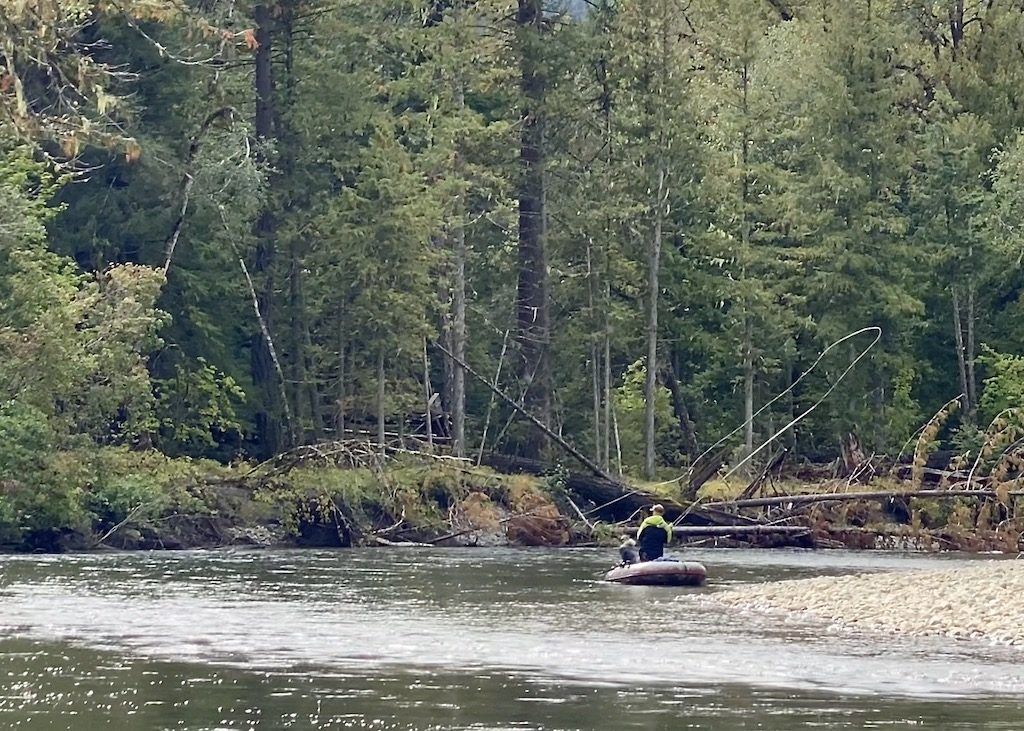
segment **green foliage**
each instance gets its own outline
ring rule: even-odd
[[[422,431],[428,390],[441,430],[453,396],[453,366],[422,346],[453,331],[455,274],[465,264],[469,360],[506,390],[515,399],[531,397],[512,336],[520,271],[517,190],[522,175],[523,67],[536,69],[544,79],[543,122],[545,279],[550,282],[553,427],[600,456],[614,429],[604,407],[614,401],[626,466],[641,466],[647,260],[657,223],[662,233],[657,342],[659,367],[671,366],[703,447],[742,423],[749,384],[755,410],[794,381],[830,341],[871,324],[884,329],[881,344],[788,439],[798,451],[828,457],[850,431],[869,449],[895,452],[929,414],[967,387],[974,364],[986,379],[978,405],[986,418],[1021,403],[1024,219],[1023,67],[1015,50],[1024,18],[1010,3],[943,5],[830,0],[786,4],[707,0],[594,0],[585,16],[550,13],[536,34],[517,28],[506,0],[443,4],[426,0],[341,1],[324,14],[304,4],[277,7],[255,42],[253,7],[204,3],[205,22],[165,2],[126,2],[118,14],[98,3],[61,4],[47,0],[48,24],[18,8],[0,39],[12,55],[0,71],[0,405],[11,440],[0,457],[52,493],[64,526],[82,520],[74,495],[89,479],[52,476],[46,458],[23,451],[35,439],[53,451],[109,445],[157,446],[169,454],[228,458],[265,449],[263,435],[281,431],[283,391],[304,442],[334,436],[337,425],[364,430],[382,405],[390,428]],[[857,352],[834,350],[813,376],[755,420],[756,437],[769,433],[818,400]],[[467,433],[476,440],[488,419],[488,448],[514,449],[530,427],[470,380]],[[101,486],[88,508],[110,522],[143,502],[163,505],[134,477]],[[679,462],[682,438],[667,390],[658,388],[654,403],[660,466]],[[254,56],[274,65],[263,140],[244,121],[254,106]],[[39,160],[62,145],[91,166],[71,184]],[[166,64],[170,48],[206,46],[237,64]],[[76,106],[37,73],[41,66],[75,72]],[[4,494],[0,512],[15,529],[27,498]],[[282,370],[265,361],[254,300]],[[74,31],[85,14],[101,43],[88,44]],[[392,515],[404,497],[365,507]],[[377,405],[378,361],[384,362],[384,404]],[[214,32],[230,16],[235,34]]]
[[[984,388],[981,396],[980,403],[983,414],[987,420],[991,420],[1005,410],[1024,407],[1024,356],[1002,354],[987,346],[983,346],[983,353],[979,361],[990,375],[983,380]]]
[[[38,475],[46,466],[47,455],[55,448],[57,438],[46,414],[28,404],[9,401],[0,406],[0,480],[17,480],[29,475]]]
[[[892,384],[893,394],[887,413],[888,417],[887,432],[891,441],[888,449],[899,449],[900,445],[905,444],[920,427],[923,421],[923,415],[920,407],[913,395],[918,376],[912,368],[906,368],[895,375]]]
[[[297,533],[303,520],[333,523],[338,517],[338,511],[354,519],[359,526],[389,527],[400,521],[410,529],[426,531],[445,529],[448,525],[448,509],[467,495],[467,481],[490,482],[483,473],[474,478],[441,465],[426,465],[414,462],[407,464],[393,464],[383,469],[361,468],[340,469],[332,465],[304,465],[268,485],[258,493],[258,498],[275,505],[282,511],[284,528],[293,534]],[[500,488],[488,486],[486,490],[500,492]]]
[[[176,513],[186,514],[209,513],[210,507],[201,490],[203,481],[230,474],[228,470],[210,462],[169,458],[152,450],[140,452],[119,447],[68,455],[68,461],[80,463],[78,478],[83,486],[82,505],[96,531],[104,531],[130,518],[137,524]]]
[[[174,377],[154,381],[156,397],[157,447],[170,454],[198,454],[214,446],[232,432],[239,433],[242,429],[235,406],[245,400],[245,393],[232,378],[199,357],[192,368],[184,364],[177,364]]]
[[[979,218],[979,222],[994,245],[1008,258],[1015,258],[1018,265],[1024,256],[1024,232],[1019,222],[1024,218],[1024,133],[1020,133],[995,155],[995,166],[991,173],[992,181],[991,191],[986,196],[985,207]]]
[[[624,468],[631,473],[638,474],[642,471],[644,460],[643,424],[645,409],[644,393],[646,374],[646,364],[641,360],[633,363],[626,369],[620,386],[615,390],[614,399]],[[660,463],[671,465],[678,464],[678,450],[679,445],[678,426],[672,411],[670,394],[666,388],[660,387],[656,391],[655,414],[656,445]]]

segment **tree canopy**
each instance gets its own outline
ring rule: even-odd
[[[217,457],[262,456],[319,440],[413,434],[468,456],[491,450],[536,455],[548,449],[531,428],[445,353],[465,361],[603,466],[651,476],[683,467],[744,422],[729,444],[738,460],[830,390],[868,341],[832,351],[806,379],[799,379],[830,343],[860,328],[880,326],[883,338],[814,412],[782,438],[799,453],[831,457],[851,437],[871,451],[894,453],[929,415],[961,393],[960,430],[976,433],[994,410],[1018,406],[1024,245],[1023,6],[1015,0],[969,3],[958,0],[596,0],[570,3],[535,0],[279,0],[227,2],[0,0],[0,423],[35,424],[49,441],[154,446],[169,454]]]

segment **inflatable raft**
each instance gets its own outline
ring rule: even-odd
[[[681,586],[698,586],[705,583],[707,574],[706,569],[702,564],[691,561],[664,559],[636,563],[614,568],[606,573],[604,579],[609,582],[632,585]]]

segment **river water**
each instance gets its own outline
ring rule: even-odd
[[[1024,651],[980,643],[855,634],[799,617],[773,617],[721,608],[708,599],[717,590],[741,583],[850,572],[945,567],[974,558],[839,552],[709,550],[686,553],[707,565],[711,582],[702,589],[619,587],[596,580],[612,556],[602,550],[392,549],[373,550],[146,553],[0,557],[0,729],[76,729],[395,729],[424,731],[446,729],[766,729],[1024,729]]]

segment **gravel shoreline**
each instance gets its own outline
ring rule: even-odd
[[[994,643],[1024,646],[1024,560],[995,560],[972,566],[943,570],[887,572],[783,581],[735,588],[715,594],[715,600],[734,607],[768,611],[799,612],[830,620],[852,628],[899,632],[910,635],[939,635],[959,639],[983,639]]]

